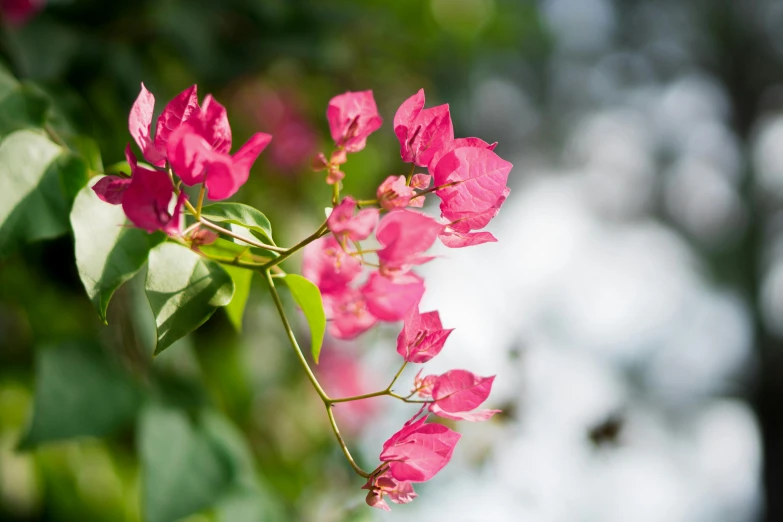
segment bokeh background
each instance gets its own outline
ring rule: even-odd
[[[161,374],[186,404],[211,406],[246,436],[261,483],[261,520],[324,521],[352,520],[590,522],[746,522],[783,520],[783,41],[783,5],[773,0],[373,0],[37,0],[28,16],[18,16],[18,0],[0,0],[4,16],[0,55],[13,74],[46,90],[80,131],[96,139],[105,166],[121,160],[127,135],[127,114],[142,81],[162,102],[194,82],[227,106],[237,143],[258,129],[276,136],[236,199],[256,206],[270,216],[281,244],[291,244],[317,227],[331,196],[321,174],[309,171],[309,158],[329,146],[324,111],[330,97],[348,90],[372,89],[386,123],[346,165],[346,192],[370,198],[380,180],[403,169],[390,123],[398,104],[424,86],[429,104],[450,103],[456,134],[500,142],[496,151],[515,165],[510,177],[511,195],[490,228],[500,242],[461,250],[439,249],[440,258],[421,269],[428,285],[423,308],[440,310],[445,325],[458,327],[443,353],[427,367],[433,373],[459,366],[498,378],[489,405],[505,411],[485,424],[458,426],[464,435],[451,464],[419,490],[420,498],[387,514],[365,507],[359,479],[351,473],[331,435],[321,405],[293,360],[262,282],[253,288],[241,335],[220,311],[202,328],[152,361],[154,326],[139,275],[114,296],[107,327],[100,322],[77,279],[70,236],[29,245],[0,264],[0,519],[11,521],[139,521],[139,461],[132,426],[104,439],[81,439],[14,451],[32,413],[37,352],[48,344],[91,339],[135,375]],[[334,395],[373,390],[397,369],[393,325],[350,342],[328,342],[318,373]],[[378,398],[337,412],[359,461],[374,467],[381,444],[412,413],[400,404]],[[207,509],[186,522],[211,522],[224,515]]]

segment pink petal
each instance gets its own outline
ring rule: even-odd
[[[432,397],[432,390],[437,379],[437,375],[428,375],[424,377],[420,377],[423,370],[420,370],[414,378],[414,391],[422,398],[428,399]]]
[[[161,228],[164,232],[170,236],[181,235],[182,225],[183,220],[182,209],[187,196],[184,191],[179,194],[174,208],[170,215],[169,219]]]
[[[168,160],[175,174],[180,177],[185,185],[193,186],[204,181],[204,175],[208,164],[214,155],[209,143],[188,124],[183,124],[170,137],[168,144]]]
[[[365,501],[368,506],[378,508],[388,512],[392,511],[383,498],[383,495],[378,491],[370,491],[367,495]]]
[[[453,413],[445,411],[437,403],[430,406],[430,410],[432,413],[440,417],[452,420],[474,422],[480,422],[485,421],[492,417],[496,413],[503,411],[501,410],[481,410],[470,412],[461,412]]]
[[[465,147],[472,147],[483,148],[492,151],[497,146],[497,142],[490,144],[478,138],[472,137],[467,138],[459,138],[455,139],[439,150],[434,154],[428,166],[431,172],[440,159],[445,155],[455,149]]]
[[[497,242],[497,240],[490,232],[462,233],[446,228],[440,233],[439,238],[446,247],[453,248],[459,248],[481,244],[489,242]]]
[[[387,495],[391,501],[398,504],[405,504],[410,502],[417,497],[411,482],[407,481],[398,481],[393,478],[388,469],[378,476],[368,478],[367,483],[361,488],[370,490],[366,498],[366,503],[372,507],[377,507],[386,511],[390,511],[389,507],[382,498]]]
[[[382,247],[377,253],[379,261],[385,273],[389,271],[404,271],[412,265],[423,263],[433,258],[420,255],[432,246],[443,226],[433,219],[423,214],[409,210],[399,209],[390,212],[381,220],[376,231],[376,238]]]
[[[0,3],[0,11],[4,20],[11,25],[18,27],[22,26],[38,13],[45,6],[45,0],[2,0]]]
[[[423,363],[429,361],[440,352],[453,329],[443,330],[438,312],[434,311],[420,314],[417,306],[413,306],[406,316],[404,326],[397,339],[397,351],[406,361],[414,363]]]
[[[424,291],[424,281],[414,274],[407,274],[398,278],[394,281],[381,275],[377,271],[370,275],[366,284],[362,287],[361,291],[365,298],[367,308],[371,314],[381,320],[388,321],[396,321],[402,319],[410,308],[419,301]]]
[[[403,161],[412,162],[420,166],[428,166],[435,154],[446,147],[454,139],[453,128],[449,111],[448,105],[442,105],[428,109],[423,109],[425,100],[423,88],[402,104],[395,115],[394,124],[395,133],[400,143],[400,151]]]
[[[365,146],[367,137],[381,126],[382,120],[378,113],[372,92],[368,90],[359,92],[349,92],[336,96],[330,100],[327,110],[327,117],[332,138],[338,146],[344,147],[347,152],[356,152],[362,150]]]
[[[156,147],[151,138],[151,125],[155,101],[154,96],[146,88],[142,82],[140,92],[131,109],[129,116],[129,132],[141,150],[145,158],[154,165],[161,166],[165,163],[165,151]]]
[[[396,134],[398,127],[409,127],[424,107],[425,101],[424,89],[420,89],[417,93],[405,100],[397,110],[394,117],[393,124]]]
[[[377,321],[376,317],[370,313],[365,299],[361,292],[351,287],[345,287],[339,292],[323,295],[324,307],[330,320],[328,326],[328,330],[331,335],[339,339],[352,339],[371,328]]]
[[[247,179],[249,172],[243,170],[235,169],[231,157],[226,154],[216,153],[212,153],[204,163],[206,180],[205,183],[209,199],[214,200],[223,200],[235,194]]]
[[[394,131],[400,143],[400,151],[403,161],[408,162],[413,162],[413,156],[408,139],[413,126],[413,123],[423,108],[425,101],[424,89],[420,89],[417,93],[412,96],[402,103],[395,114],[393,123],[394,127]]]
[[[216,101],[211,95],[207,95],[203,103],[201,110],[194,118],[193,124],[196,129],[207,141],[213,150],[217,152],[226,154],[230,151],[232,142],[232,135],[225,107]]]
[[[163,172],[137,167],[132,174],[131,183],[123,195],[122,206],[126,215],[134,225],[147,231],[152,232],[166,228],[173,216],[167,211],[174,192],[169,177]]]
[[[361,263],[353,257],[345,253],[337,241],[332,236],[322,238],[311,243],[304,248],[304,257],[302,275],[319,287],[322,294],[341,293],[344,288],[360,274],[362,270]]]
[[[271,135],[263,133],[256,133],[237,151],[233,157],[220,152],[216,152],[206,155],[204,165],[206,169],[206,182],[209,198],[213,200],[221,200],[233,196],[247,180],[252,166],[258,156],[271,141]]]
[[[471,211],[454,211],[449,214],[453,221],[448,225],[450,229],[459,232],[466,233],[472,230],[485,227],[498,213],[500,209],[510,192],[510,189],[506,187],[496,201],[490,206],[483,210]]]
[[[488,149],[472,147],[462,147],[452,151],[441,158],[434,170],[433,175],[435,186],[447,186],[435,192],[442,200],[440,207],[443,216],[452,222],[463,218],[467,215],[479,216],[486,224],[502,203],[508,193],[506,183],[512,165]],[[478,225],[469,228],[480,228]]]
[[[418,426],[414,431],[408,430],[404,436],[399,437],[391,444],[384,444],[384,449],[380,456],[380,460],[389,463],[389,469],[393,478],[400,481],[422,482],[430,479],[448,463],[452,456],[454,448],[460,437],[459,434],[440,424],[424,424]]]
[[[377,198],[382,208],[388,210],[392,210],[396,208],[402,208],[406,206],[410,203],[410,199],[414,192],[413,188],[407,186],[405,176],[401,175],[399,176],[389,176],[379,187],[376,193]]]
[[[197,94],[197,86],[193,85],[180,93],[171,100],[166,106],[157,121],[154,144],[157,150],[164,152],[167,150],[168,141],[171,135],[179,126],[190,118],[195,112],[199,110]]]
[[[479,377],[466,370],[452,370],[439,376],[433,387],[432,396],[442,410],[447,412],[454,413],[466,412],[474,409],[483,403],[488,398],[495,377]]]
[[[375,228],[378,222],[379,214],[379,210],[373,208],[361,210],[355,217],[353,214],[357,205],[355,200],[349,196],[343,199],[341,203],[334,208],[327,220],[327,226],[332,233],[338,236],[343,236],[352,241],[359,241],[367,238]]]
[[[272,139],[272,135],[264,133],[256,133],[248,139],[248,140],[233,156],[233,161],[236,168],[248,173],[262,151],[268,146]]]
[[[411,179],[411,188],[420,190],[424,190],[428,188],[431,182],[431,176],[427,174],[423,174],[414,174]]]
[[[92,190],[95,192],[99,199],[108,203],[116,205],[121,204],[123,195],[131,183],[131,178],[109,175],[102,178],[92,186]]]
[[[436,153],[449,145],[454,138],[453,128],[448,103],[428,109],[423,110],[417,118],[415,125],[421,125],[421,130],[415,144],[415,164],[423,167],[427,167]]]

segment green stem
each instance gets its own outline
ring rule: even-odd
[[[408,363],[408,361],[404,361],[403,363],[393,378],[391,382],[387,388],[388,391],[391,391],[392,388],[406,367]]]
[[[333,207],[337,206],[337,205],[339,201],[340,189],[339,187],[340,181],[336,181],[333,185],[332,203]]]
[[[201,214],[205,193],[206,185],[205,187],[205,180],[201,185],[198,198],[195,216],[197,220],[201,220]]]
[[[323,389],[310,368],[299,346],[295,336],[284,310],[279,294],[276,289],[273,279],[268,269],[260,268],[263,273],[267,281],[269,288],[289,340],[301,365],[305,371],[311,383],[322,400],[325,404],[329,404],[331,400]]]
[[[414,196],[410,198],[412,200],[416,198],[442,189],[451,186],[452,186],[457,184],[461,182],[451,182],[453,183],[449,183],[439,186],[430,188],[425,190],[418,193]]]
[[[424,404],[428,404],[433,402],[435,401],[430,400],[426,400],[410,399],[389,391],[388,395],[395,398],[407,403]]]
[[[66,143],[59,135],[51,124],[47,123],[44,126],[45,133],[46,132],[52,140],[62,147],[66,148],[70,148]]]
[[[391,391],[392,388],[406,367],[409,362],[405,361],[397,372],[388,386],[383,390],[360,395],[341,398],[334,399],[330,399],[330,403],[350,402],[360,400],[381,396],[395,396]],[[407,402],[406,398],[402,398],[401,396],[396,396],[401,398]]]
[[[415,170],[416,164],[412,162],[411,167],[411,168],[409,172],[406,177],[406,185],[410,186],[411,181]]]
[[[310,243],[327,234],[328,230],[326,222],[324,222],[315,232],[292,247],[282,252],[277,258],[273,259],[268,263],[262,267],[262,270],[266,270],[277,265]]]
[[[345,442],[340,433],[332,410],[333,406],[330,404],[326,404],[326,410],[332,429],[345,456],[351,466],[357,474],[365,478],[369,478],[370,475],[357,465],[352,456]]]
[[[330,399],[330,403],[336,403],[351,402],[370,398],[389,395],[389,389],[385,389],[380,391],[359,395],[333,399]]]
[[[332,410],[333,406],[331,400],[323,389],[310,368],[299,346],[290,324],[285,313],[279,294],[276,289],[272,276],[269,270],[263,270],[264,275],[270,288],[270,291],[292,347],[306,374],[312,385],[325,405],[330,424],[334,434],[347,460],[356,473],[365,478],[369,478],[369,474],[356,464],[339,430]]]

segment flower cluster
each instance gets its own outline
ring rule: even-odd
[[[391,175],[379,185],[372,208],[359,208],[359,202],[347,196],[333,208],[326,222],[330,235],[306,246],[302,273],[319,287],[329,319],[329,333],[339,339],[352,339],[380,321],[405,321],[397,340],[397,351],[406,363],[426,363],[440,353],[453,329],[443,329],[438,311],[419,312],[419,303],[424,292],[424,282],[411,268],[433,260],[427,252],[439,238],[446,247],[459,248],[497,240],[489,232],[481,231],[496,214],[508,195],[507,178],[512,166],[493,152],[495,146],[477,138],[455,138],[448,104],[424,109],[424,93],[422,89],[402,104],[394,117],[394,131],[399,141],[402,160],[411,164],[409,175]],[[366,503],[388,511],[386,500],[404,504],[416,497],[412,483],[429,480],[448,463],[460,436],[445,425],[426,422],[429,414],[451,420],[484,421],[499,410],[475,410],[487,399],[495,377],[479,377],[466,370],[453,370],[440,375],[416,376],[413,392],[402,400],[424,403],[421,410],[384,444],[378,467],[370,474],[364,488],[369,490]],[[363,149],[369,135],[382,124],[370,91],[340,94],[330,102],[327,116],[336,146],[329,159],[322,152],[313,163],[317,170],[327,170],[327,183],[336,184],[345,176],[339,167],[347,161],[347,154]],[[422,208],[427,193],[435,193],[440,199],[440,220],[410,208]],[[373,235],[378,248],[365,250],[361,242]],[[427,168],[427,172],[416,173],[416,167]]]
[[[272,139],[269,134],[255,133],[236,153],[230,155],[232,136],[225,108],[208,95],[199,105],[195,86],[186,89],[167,104],[158,118],[154,137],[151,128],[155,97],[143,85],[129,116],[129,130],[147,164],[142,166],[128,145],[125,152],[131,176],[105,176],[91,187],[101,200],[121,206],[133,225],[149,232],[162,231],[175,241],[212,260],[255,270],[264,274],[292,346],[326,408],[336,437],[354,471],[366,478],[367,504],[388,511],[387,501],[406,504],[416,497],[412,483],[430,480],[449,462],[460,435],[442,423],[428,421],[431,415],[450,421],[485,421],[500,410],[477,409],[488,399],[494,379],[459,369],[436,375],[416,374],[410,395],[400,396],[391,389],[408,364],[425,364],[440,353],[454,329],[443,327],[438,311],[419,311],[426,284],[413,268],[435,259],[428,251],[438,240],[453,249],[497,240],[483,229],[498,212],[509,193],[506,183],[512,165],[493,152],[494,146],[476,138],[455,138],[448,105],[425,109],[423,89],[405,101],[394,116],[394,131],[400,143],[401,158],[410,165],[409,173],[389,176],[379,186],[372,201],[339,196],[348,155],[364,149],[367,138],[383,124],[371,91],[349,92],[331,99],[326,113],[335,147],[328,157],[322,153],[313,160],[315,170],[326,170],[326,182],[332,186],[332,208],[324,224],[307,238],[291,248],[262,243],[217,225],[202,214],[203,197],[218,201],[230,197],[247,181],[252,164]],[[273,279],[292,280],[279,265],[300,248],[304,248],[303,273],[308,292],[320,293],[324,309],[330,334],[337,339],[353,339],[380,321],[404,322],[395,344],[403,364],[386,390],[335,399],[326,394],[303,356],[288,321]],[[382,446],[379,465],[369,474],[356,465],[338,429],[332,409],[334,405],[387,395],[422,408]],[[215,241],[220,234],[277,254],[272,257],[244,256],[249,247],[232,258],[214,257],[197,247]],[[339,373],[349,391],[359,382],[355,370],[346,366],[341,374],[328,367],[319,372],[326,380]],[[427,215],[422,209],[426,195],[433,193],[440,199],[440,218]],[[249,212],[246,206],[223,202],[224,208],[235,206],[228,221],[253,228],[241,219]],[[202,186],[196,207],[191,205],[179,184]],[[183,231],[183,207],[192,214],[196,222]],[[372,248],[361,246],[372,237]]]
[[[129,131],[151,168],[140,166],[129,145],[125,153],[131,172],[131,177],[106,176],[92,187],[101,200],[114,204],[121,204],[129,220],[136,226],[150,232],[161,230],[171,236],[179,234],[181,229],[181,210],[186,198],[185,192],[180,192],[171,211],[172,200],[178,191],[174,183],[174,175],[186,186],[203,185],[210,200],[221,200],[232,196],[247,181],[251,167],[258,156],[271,141],[272,135],[257,132],[236,152],[231,156],[232,135],[225,108],[209,94],[199,106],[195,85],[180,93],[167,104],[158,119],[154,139],[150,133],[155,102],[154,96],[142,84],[140,93],[132,107],[129,118]]]

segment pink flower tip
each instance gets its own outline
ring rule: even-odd
[[[327,114],[331,135],[337,146],[348,152],[358,152],[365,147],[367,137],[381,126],[383,120],[378,113],[372,90],[356,92],[347,92],[331,99],[328,105]]]

